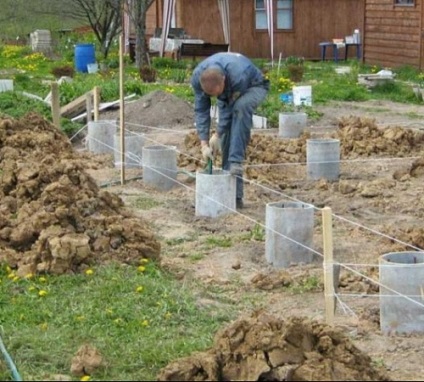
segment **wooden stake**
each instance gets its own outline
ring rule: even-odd
[[[91,121],[92,121],[92,100],[93,96],[92,92],[88,92],[86,95],[86,117],[87,123]]]
[[[59,86],[57,82],[53,82],[51,85],[51,94],[52,92],[51,100],[52,120],[54,125],[60,130],[61,129],[60,120],[61,117],[60,108]]]
[[[121,185],[125,185],[125,130],[124,132],[125,126],[124,99],[124,58],[123,60],[124,52],[124,43],[125,45],[124,37],[124,33],[121,33],[120,37],[119,56],[119,64],[120,69],[119,73],[120,83],[120,134],[121,166]]]
[[[332,224],[332,215],[330,207],[325,207],[322,209],[323,227],[323,237],[324,259],[323,265],[324,269],[324,283],[325,305],[325,309],[326,323],[329,325],[334,325],[335,301],[334,276],[333,269],[333,247]]]
[[[99,120],[99,116],[100,98],[100,88],[97,86],[96,85],[93,89],[93,93],[94,113],[94,121],[98,121]]]

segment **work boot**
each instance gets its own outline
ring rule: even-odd
[[[239,198],[236,198],[236,209],[243,209],[244,207],[243,199]]]
[[[243,168],[241,163],[235,162],[231,162],[230,165],[230,174],[234,176],[240,176],[240,178],[243,174]]]

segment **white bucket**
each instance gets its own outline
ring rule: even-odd
[[[87,64],[87,69],[88,73],[97,73],[99,69],[99,68],[97,63],[90,63],[92,64]]]
[[[14,84],[13,80],[5,79],[1,79],[0,82],[0,92],[11,91],[15,90],[14,89]]]
[[[293,101],[294,105],[299,106],[303,105],[308,106],[312,106],[312,87],[310,86],[296,86],[292,88],[293,92]]]

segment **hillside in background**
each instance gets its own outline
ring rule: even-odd
[[[85,20],[76,20],[70,16],[69,11],[70,2],[66,0],[1,0],[0,29],[0,40],[18,40],[23,40],[27,38],[29,33],[37,29],[48,29],[52,32],[64,29],[69,29],[86,24]]]

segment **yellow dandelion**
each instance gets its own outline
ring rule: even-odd
[[[90,381],[91,377],[89,375],[85,375],[81,377],[80,380],[81,381]]]
[[[136,292],[139,293],[141,293],[143,290],[144,289],[143,286],[139,286],[136,288]]]
[[[6,266],[6,271],[8,274],[12,272],[12,268],[11,270],[10,266]]]
[[[31,279],[35,276],[31,273],[29,273],[25,275],[25,279]]]
[[[16,276],[17,275],[13,272],[9,273],[7,277],[10,279],[14,279]]]
[[[38,293],[39,296],[42,297],[43,297],[47,295],[47,291],[45,290],[40,290]]]
[[[44,277],[39,277],[38,281],[41,283],[46,283],[47,281],[48,280]]]
[[[93,275],[94,271],[91,269],[87,269],[85,272],[86,275]]]
[[[76,321],[84,321],[85,320],[85,316],[81,315],[79,316],[77,316],[75,317]]]
[[[121,324],[123,322],[122,318],[116,318],[114,321],[115,324]]]
[[[14,282],[15,282],[19,281],[19,277],[18,276],[14,276],[12,280]]]
[[[144,327],[148,327],[149,325],[149,321],[147,320],[143,320],[141,323],[142,326]]]
[[[145,264],[149,262],[149,259],[145,258],[142,258],[140,261],[140,263],[145,263]]]
[[[41,330],[46,331],[48,327],[48,324],[45,322],[39,325],[39,326]]]
[[[29,286],[28,289],[29,292],[32,292],[37,289],[33,286]]]
[[[146,268],[144,267],[146,266],[138,266],[137,270],[140,272],[144,272]]]

